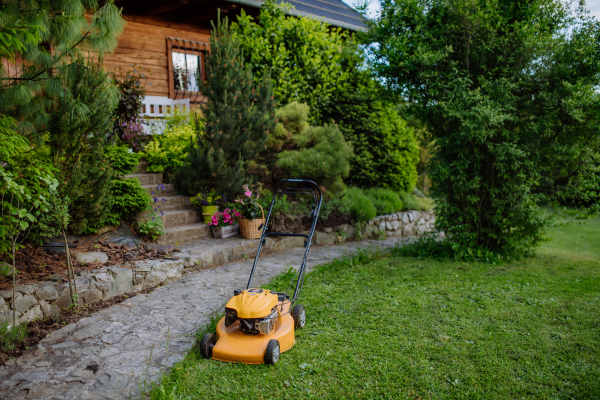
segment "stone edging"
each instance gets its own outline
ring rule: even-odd
[[[127,265],[114,265],[90,271],[84,271],[76,274],[77,292],[80,306],[93,303],[127,293],[148,289],[177,280],[187,273],[237,261],[246,257],[251,258],[256,255],[258,240],[237,239],[227,242],[222,242],[206,250],[190,248],[178,253],[179,260],[152,260],[140,261]],[[413,237],[434,229],[435,217],[433,211],[408,211],[377,217],[366,224],[361,230],[346,224],[336,228],[325,228],[325,232],[315,232],[314,245],[326,245],[337,244],[354,239],[393,237]],[[68,307],[70,303],[68,283],[45,282],[16,286],[16,298],[17,324],[55,315],[58,309]],[[261,256],[297,247],[304,247],[304,237],[285,237],[283,238],[267,238]],[[12,318],[12,290],[0,291],[0,322]],[[227,246],[219,245],[225,243],[232,244]]]

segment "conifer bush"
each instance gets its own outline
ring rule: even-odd
[[[113,170],[113,177],[111,181],[110,196],[111,194],[110,209],[103,224],[110,225],[118,225],[121,220],[129,220],[139,213],[148,209],[151,203],[151,198],[147,191],[142,187],[140,181],[136,179],[125,179],[124,176],[133,172],[138,166],[142,154],[133,152],[126,146],[112,146],[106,149],[106,156]]]
[[[56,176],[60,183],[58,191],[61,195],[72,199],[69,207],[71,215],[70,230],[76,233],[90,233],[102,226],[110,209],[111,196],[110,191],[113,172],[104,152],[112,130],[113,112],[118,102],[118,92],[107,75],[99,65],[79,58],[76,62],[68,65],[65,81],[65,89],[58,98],[54,98],[48,112],[48,122],[46,126],[48,134],[46,143],[57,171]]]
[[[211,51],[206,57],[206,83],[199,79],[200,90],[207,100],[203,110],[205,117],[204,130],[198,122],[195,128],[196,138],[190,147],[185,164],[177,169],[175,175],[175,182],[180,192],[193,196],[203,187],[215,188],[221,193],[238,193],[242,186],[251,179],[246,172],[246,165],[249,160],[256,158],[265,147],[267,136],[272,133],[275,125],[275,105],[271,91],[271,78],[267,73],[259,83],[254,85],[252,73],[249,66],[244,65],[239,41],[233,36],[226,17],[223,22],[219,21],[212,31],[210,41]]]
[[[352,155],[352,147],[344,138],[336,124],[320,126],[310,126],[308,121],[310,109],[308,105],[292,102],[278,109],[276,113],[278,122],[273,133],[267,141],[267,149],[261,159],[263,168],[274,187],[278,179],[285,178],[298,178],[314,180],[328,192],[328,197],[334,193],[341,194],[344,189],[343,178],[349,175],[350,167],[350,159]]]

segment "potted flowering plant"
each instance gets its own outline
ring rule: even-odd
[[[218,195],[214,189],[209,192],[204,191],[199,193],[195,196],[190,198],[190,202],[195,205],[201,207],[203,219],[203,223],[210,223],[212,217],[218,210],[218,204],[222,201],[222,197]]]
[[[243,185],[244,191],[244,197],[234,200],[238,204],[238,208],[243,217],[239,219],[240,231],[243,238],[253,239],[254,238],[259,238],[261,234],[258,229],[260,225],[265,223],[264,211],[257,201],[260,196],[254,196],[250,190],[248,185]]]
[[[222,212],[216,212],[212,217],[210,223],[214,238],[227,238],[233,236],[237,234],[239,230],[238,220],[242,215],[236,210],[227,208]]]

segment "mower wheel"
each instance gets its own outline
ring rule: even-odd
[[[269,364],[273,365],[278,361],[280,354],[280,346],[279,341],[275,339],[274,339],[269,340],[265,353],[264,358],[264,360],[265,364]]]
[[[295,328],[298,329],[302,328],[305,326],[306,318],[306,311],[304,306],[299,304],[294,307],[292,311],[292,315],[294,322]]]
[[[202,338],[200,344],[200,351],[203,358],[211,358],[212,356],[212,350],[216,343],[216,336],[212,333],[205,333]]]

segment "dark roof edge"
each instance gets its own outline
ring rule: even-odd
[[[312,14],[295,10],[296,9],[291,9],[287,11],[287,14],[296,16],[314,18],[328,23],[331,25],[343,28],[354,31],[366,31],[367,28],[351,24],[337,20],[329,18],[323,17],[318,17]],[[262,7],[263,2],[259,0],[226,0],[233,3],[245,5],[258,8]]]

